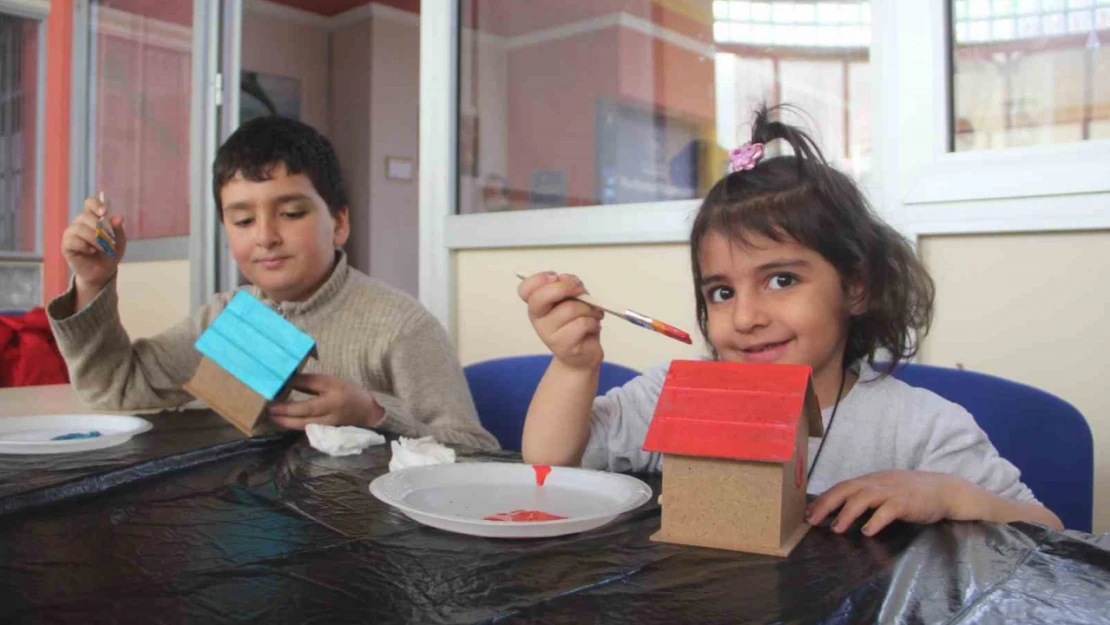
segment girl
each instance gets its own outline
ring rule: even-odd
[[[831,528],[842,533],[867,510],[875,510],[862,532],[871,536],[896,519],[925,524],[947,519],[1005,522],[1027,520],[1062,529],[1059,518],[1037,502],[1013,465],[1001,457],[966,410],[926,390],[915,388],[871,368],[877,351],[884,350],[894,365],[917,353],[916,335],[923,336],[931,322],[934,284],[904,238],[874,215],[851,179],[829,166],[808,134],[777,120],[763,107],[753,120],[752,143],[730,153],[731,172],[710,190],[695,218],[690,240],[698,325],[715,359],[744,362],[772,362],[810,365],[827,435],[810,441],[808,491],[821,494],[806,510],[807,521],[817,525],[837,509]],[[615,471],[660,471],[661,456],[641,449],[667,370],[658,367],[595,400],[603,352],[600,341],[601,312],[571,298],[586,291],[576,276],[544,273],[531,276],[518,288],[536,332],[555,355],[532,400],[524,427],[523,456],[528,463],[584,466]],[[794,155],[761,160],[764,145],[774,140],[788,144]]]

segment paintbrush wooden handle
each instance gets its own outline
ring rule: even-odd
[[[600,302],[588,294],[584,294],[575,297],[577,300],[604,311],[622,318],[626,318],[627,309],[623,309]]]

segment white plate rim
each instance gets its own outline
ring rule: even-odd
[[[33,449],[39,447],[75,446],[87,444],[91,441],[113,441],[120,440],[124,441],[135,436],[146,432],[152,429],[153,425],[150,421],[134,415],[105,414],[91,413],[74,413],[68,414],[33,415],[19,415],[8,417],[0,417],[0,424],[9,423],[13,421],[32,421],[39,423],[45,420],[49,420],[95,417],[99,419],[108,419],[134,423],[134,429],[122,431],[90,439],[51,440],[43,441],[9,440],[0,438],[0,445],[4,447]]]
[[[394,507],[408,515],[414,514],[451,523],[461,523],[478,527],[505,527],[505,522],[442,514],[423,510],[385,496],[382,485],[392,479],[399,479],[394,476],[405,471],[426,471],[447,470],[446,467],[474,464],[489,465],[500,465],[516,467],[533,467],[538,466],[525,463],[499,462],[461,462],[427,466],[411,467],[386,473],[372,480],[369,486],[370,493],[385,504]],[[542,521],[528,521],[526,525],[537,527],[555,527],[568,524],[582,524],[592,521],[608,520],[641,507],[651,499],[652,493],[651,487],[637,478],[627,475],[578,467],[551,466],[552,471],[563,470],[587,472],[630,485],[635,489],[635,503],[626,505],[620,508],[592,515]]]

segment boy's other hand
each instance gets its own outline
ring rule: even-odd
[[[591,369],[599,367],[604,355],[600,340],[601,322],[604,312],[572,298],[587,293],[583,284],[575,275],[548,272],[531,275],[518,286],[518,294],[528,305],[529,318],[537,334],[558,361],[573,369]]]
[[[80,296],[82,292],[94,296],[107,284],[116,273],[118,266],[126,251],[127,241],[123,217],[118,215],[111,216],[110,221],[115,239],[114,255],[109,254],[101,248],[97,241],[96,231],[98,219],[107,214],[107,205],[96,198],[87,198],[84,203],[84,209],[74,219],[62,234],[62,252],[75,277],[75,282]],[[84,305],[78,305],[77,310],[81,309]]]
[[[369,391],[353,383],[325,374],[297,374],[288,382],[291,388],[315,396],[306,400],[287,402],[276,402],[270,405],[268,413],[272,421],[285,428],[302,430],[311,423],[335,426],[349,425],[368,428],[378,425],[385,416],[385,411],[373,398]]]

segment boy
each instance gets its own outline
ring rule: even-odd
[[[265,117],[243,124],[220,148],[213,166],[213,192],[232,255],[251,285],[244,288],[316,340],[319,360],[309,360],[303,373],[292,378],[290,387],[311,396],[302,400],[271,403],[268,418],[286,428],[302,429],[309,423],[370,427],[410,437],[432,435],[439,441],[496,450],[496,440],[481,427],[452,344],[439,322],[413,298],[374,280],[349,265],[341,248],[350,234],[349,213],[337,158],[329,141],[307,125],[287,118]],[[62,249],[74,276],[71,288],[46,307],[53,329],[78,394],[90,405],[108,410],[177,406],[192,399],[181,387],[191,378],[201,359],[193,344],[235,293],[222,293],[186,319],[153,338],[130,341],[120,322],[114,276],[127,247],[122,216],[110,217],[117,243],[114,256],[99,249],[95,225],[107,208],[92,197],[63,234]]]

